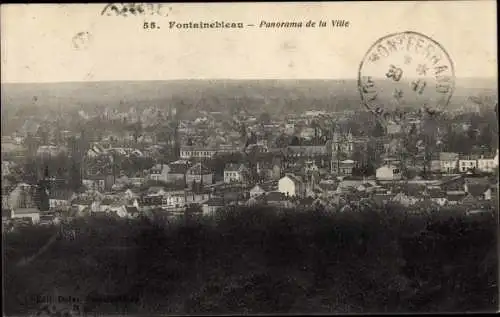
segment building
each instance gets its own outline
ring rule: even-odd
[[[183,146],[185,147],[181,147],[180,154],[180,158],[183,159],[190,159],[194,158],[203,159],[209,159],[213,157],[214,157],[217,152],[217,150],[212,148],[198,148],[191,146]]]
[[[480,179],[472,178],[466,178],[464,184],[464,191],[473,197],[478,200],[491,200],[492,196],[492,192],[490,184],[486,178],[478,178]]]
[[[225,204],[225,202],[223,198],[215,197],[213,197],[202,203],[202,211],[204,216],[212,216],[218,210],[224,208]]]
[[[212,184],[213,182],[213,172],[211,171],[205,166],[200,163],[198,163],[193,166],[189,168],[186,174],[186,180],[187,184],[191,184],[194,182],[198,183],[202,183],[206,185]]]
[[[332,167],[331,169],[332,173],[341,176],[348,176],[352,175],[354,167],[355,167],[355,161],[351,160],[347,159],[349,160],[337,161],[332,161]]]
[[[379,180],[386,181],[401,180],[402,178],[401,170],[397,166],[391,165],[383,165],[376,170],[376,179]]]
[[[170,168],[169,165],[163,164],[156,164],[150,171],[149,179],[156,181],[168,182],[168,177],[170,172]]]
[[[337,128],[333,135],[331,142],[332,157],[339,157],[341,153],[350,157],[354,150],[354,139],[352,133],[349,131],[347,134],[339,133]]]
[[[278,181],[277,181],[271,180],[273,181],[267,181],[263,183],[257,184],[254,186],[249,190],[249,196],[252,197],[256,197],[273,191],[277,191],[278,189]]]
[[[288,174],[282,178],[278,181],[278,191],[286,195],[291,196],[297,196],[301,197],[305,196],[305,185],[303,181],[300,177],[293,174]]]
[[[263,161],[258,161],[256,165],[256,168],[258,175],[262,176],[264,179],[269,180],[278,180],[281,178],[282,168],[282,162],[280,158],[279,157],[275,157],[271,160]]]
[[[232,183],[236,182],[240,183],[245,181],[247,179],[248,175],[248,168],[243,164],[228,164],[224,170],[224,182],[227,183]]]
[[[180,160],[176,161],[169,164],[169,170],[167,178],[169,182],[175,182],[180,181],[184,182],[186,175],[187,172],[190,166],[189,161]]]
[[[39,222],[40,220],[40,211],[36,208],[31,207],[33,208],[22,208],[12,209],[11,212],[11,218],[14,219],[19,219],[28,220],[35,224]]]
[[[498,167],[499,165],[498,148],[495,155],[493,158],[486,158],[482,155],[477,161],[477,169],[482,172],[493,173]]]
[[[478,167],[478,158],[474,156],[461,156],[460,158],[459,156],[458,166],[459,172],[463,173],[476,170]]]
[[[289,155],[292,157],[311,157],[324,156],[328,154],[326,145],[290,145],[289,147],[288,145]]]
[[[458,168],[459,154],[450,152],[441,152],[439,156],[441,173],[448,174],[458,173]]]

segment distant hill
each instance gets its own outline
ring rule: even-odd
[[[71,109],[81,109],[91,112],[102,111],[103,107],[121,108],[157,106],[161,108],[175,107],[186,115],[204,110],[211,111],[226,111],[230,112],[240,109],[245,109],[252,113],[267,112],[278,114],[288,113],[310,109],[337,111],[359,109],[361,103],[356,80],[180,80],[176,81],[134,81],[27,84],[1,84],[2,114],[6,114],[13,110],[17,111],[24,107],[46,111],[67,111]],[[457,79],[454,96],[449,107],[458,107],[470,96],[487,95],[497,97],[497,79],[477,78]]]

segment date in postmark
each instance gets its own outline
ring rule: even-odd
[[[453,63],[449,55],[439,43],[427,36],[416,32],[404,32],[391,34],[381,38],[372,45],[360,63],[358,75],[358,86],[364,106],[370,111],[380,118],[387,109],[397,109],[405,107],[424,108],[428,113],[442,112],[448,104],[453,93],[455,85],[455,75]]]

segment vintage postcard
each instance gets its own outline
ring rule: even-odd
[[[9,4],[1,5],[1,107],[3,278],[5,316],[145,316],[219,314],[310,314],[494,312],[498,310],[498,77],[496,1],[407,1],[345,2],[195,3]]]

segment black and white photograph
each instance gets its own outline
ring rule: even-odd
[[[99,316],[380,314],[497,312],[499,303],[498,274],[499,179],[497,19],[496,1],[396,1],[225,3],[187,3],[1,4],[1,77],[2,295],[3,316]]]

